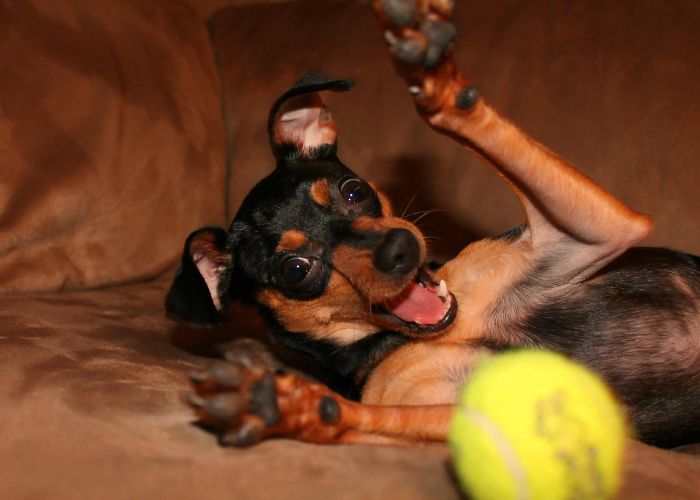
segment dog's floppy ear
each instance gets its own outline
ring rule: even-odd
[[[222,294],[222,284],[223,274],[232,265],[232,255],[226,251],[226,232],[221,228],[203,228],[194,232],[187,238],[180,266],[176,274],[170,290],[166,297],[166,309],[169,315],[186,322],[202,325],[216,325],[222,322],[223,310],[225,305]]]
[[[299,80],[273,104],[268,120],[268,132],[273,151],[278,160],[284,160],[291,157],[314,158],[320,153],[330,151],[335,152],[336,136],[336,128],[330,113],[318,93],[325,90],[338,91],[348,91],[354,84],[348,80],[332,80],[317,72],[308,73]]]

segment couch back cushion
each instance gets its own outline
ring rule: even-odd
[[[174,265],[188,232],[200,225],[224,221],[224,136],[220,112],[218,80],[205,24],[185,1],[131,0],[53,1],[28,0],[0,4],[0,224],[0,293],[87,288],[151,277]]]
[[[458,28],[457,59],[463,71],[472,76],[486,98],[508,118],[632,206],[655,217],[657,229],[649,244],[668,245],[700,253],[700,232],[696,218],[700,211],[700,174],[697,166],[700,150],[700,49],[700,3],[676,0],[660,3],[628,0],[602,6],[588,0],[566,2],[497,0],[488,2],[456,2],[455,20]],[[494,234],[524,220],[516,198],[496,175],[456,144],[430,130],[416,114],[404,86],[389,63],[380,29],[366,1],[319,0],[225,9],[213,19],[212,28],[225,86],[230,166],[230,209],[233,213],[250,187],[273,167],[264,127],[269,106],[296,78],[309,69],[318,69],[332,76],[356,78],[358,85],[351,93],[327,96],[339,129],[340,157],[352,168],[388,189],[400,214],[415,195],[408,214],[428,209],[448,209],[448,214],[428,214],[419,223],[428,233],[442,238],[433,248],[453,253],[470,238]]]

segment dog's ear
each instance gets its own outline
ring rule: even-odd
[[[284,161],[289,158],[313,158],[330,152],[335,153],[336,137],[336,128],[329,111],[318,93],[325,90],[336,91],[348,91],[354,84],[348,80],[332,80],[317,72],[307,74],[298,81],[273,104],[268,120],[268,133],[273,151],[278,160]]]
[[[166,297],[166,308],[168,315],[185,322],[202,325],[217,325],[221,323],[225,306],[222,287],[223,275],[232,264],[232,256],[226,249],[226,232],[221,228],[202,228],[192,233],[186,240],[181,263],[169,292]]]

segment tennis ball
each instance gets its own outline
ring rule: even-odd
[[[609,390],[597,375],[560,355],[545,351],[524,350],[506,353],[486,360],[478,365],[461,393],[449,430],[448,441],[452,449],[456,475],[465,491],[474,499],[587,499],[610,498],[615,494],[620,480],[621,463],[626,437],[626,421]]]

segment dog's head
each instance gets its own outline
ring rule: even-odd
[[[387,330],[414,337],[437,335],[451,324],[456,314],[456,301],[450,293],[431,279],[426,267],[426,246],[421,232],[412,224],[393,215],[389,200],[371,184],[360,178],[336,157],[336,128],[319,94],[322,90],[347,91],[352,84],[344,80],[329,80],[316,73],[303,78],[273,104],[268,124],[271,145],[277,162],[275,170],[255,186],[243,202],[228,231],[218,228],[203,228],[190,235],[186,242],[181,265],[167,299],[167,309],[173,315],[191,323],[218,324],[229,303],[238,298],[262,305],[285,331],[345,346],[378,332]]]

